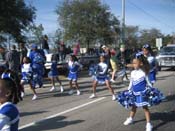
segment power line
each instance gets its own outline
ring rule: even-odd
[[[174,27],[167,24],[163,22],[159,19],[154,16],[143,9],[139,7],[134,3],[129,0],[128,0],[129,4],[130,4],[136,8],[141,11],[145,14],[152,18],[153,19],[157,22],[164,25],[164,26],[168,27],[173,30],[174,30]]]

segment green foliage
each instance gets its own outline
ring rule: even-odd
[[[164,38],[164,36],[160,31],[160,30],[154,28],[150,29],[139,29],[139,27],[137,26],[126,26],[126,41],[128,48],[137,47],[139,48],[146,43],[148,43],[153,47],[157,46],[156,45],[156,38]]]
[[[67,40],[79,40],[82,42],[80,43],[85,43],[89,46],[90,43],[93,44],[97,41],[99,41],[106,44],[110,44],[114,42],[115,38],[119,31],[119,22],[117,18],[113,15],[110,13],[109,8],[107,5],[102,5],[99,0],[65,0],[64,2],[59,4],[57,7],[56,12],[58,15],[58,20],[60,25],[63,29],[64,35],[64,39]]]
[[[134,45],[134,47],[138,47],[139,46],[138,43],[138,37],[139,27],[137,26],[126,26],[125,37],[126,35],[126,42],[128,45],[127,44],[128,48],[132,48]]]
[[[38,26],[34,24],[35,25],[30,26],[30,29],[33,34],[35,39],[34,39],[33,43],[34,42],[38,44],[41,44],[43,35],[44,28],[43,28],[42,24],[39,24]]]
[[[163,36],[163,35],[160,31],[160,30],[153,28],[151,29],[145,29],[140,31],[141,34],[140,39],[140,44],[142,45],[146,43],[150,43],[148,44],[152,45],[152,47],[156,47],[156,38],[162,38]]]
[[[14,37],[16,41],[19,41],[25,38],[24,37],[22,34],[22,31],[26,29],[26,27],[32,23],[34,18],[35,18],[35,8],[31,6],[27,6],[24,1],[25,0],[1,0],[0,3],[0,32],[2,33],[6,33],[10,34]]]

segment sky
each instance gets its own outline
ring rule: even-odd
[[[147,29],[156,28],[160,30],[163,34],[172,34],[175,30],[175,13],[174,15],[175,9],[175,0],[125,0],[125,21],[126,25],[140,26],[138,27],[141,29]],[[56,6],[63,0],[24,0],[27,4],[31,3],[37,9],[36,14],[37,16],[35,22],[37,25],[42,24],[44,28],[44,33],[49,34],[50,34],[54,33],[59,26],[57,17],[58,18],[55,12]],[[122,0],[101,0],[103,3],[108,5],[110,9],[110,10],[121,22],[122,16]]]

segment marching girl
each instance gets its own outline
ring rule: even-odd
[[[152,131],[152,126],[150,122],[150,113],[148,107],[149,104],[147,96],[143,95],[144,91],[146,91],[147,87],[152,87],[151,83],[149,81],[147,76],[149,73],[149,64],[146,58],[141,53],[137,53],[134,59],[133,60],[133,65],[134,69],[131,73],[130,83],[128,88],[129,92],[131,92],[134,96],[135,99],[134,100],[133,104],[131,106],[131,111],[129,116],[123,124],[126,125],[132,124],[133,123],[133,119],[136,113],[137,107],[142,107],[144,111],[146,119],[147,124],[146,125],[146,131]],[[120,99],[120,95],[118,98],[118,102]]]
[[[150,45],[149,44],[145,44],[142,49],[143,53],[143,54],[147,59],[149,63],[150,67],[149,75],[148,76],[151,83],[154,84],[156,81],[156,77],[157,63],[155,57],[154,58],[153,53]]]
[[[31,90],[33,94],[33,96],[32,100],[36,100],[37,98],[37,94],[34,87],[33,88],[32,81],[32,66],[30,62],[30,58],[28,57],[24,57],[23,60],[23,64],[21,68],[22,76],[21,82],[20,82],[23,88],[24,84],[29,84]],[[23,90],[21,93],[22,98],[23,96],[24,98],[24,94],[25,94]]]
[[[93,90],[93,94],[89,97],[91,99],[97,97],[96,94],[96,88],[98,83],[106,83],[106,85],[112,94],[112,100],[115,100],[116,98],[114,94],[114,92],[112,88],[110,83],[109,78],[107,75],[107,71],[108,67],[106,63],[105,64],[105,60],[104,56],[100,56],[100,63],[98,65],[97,73],[93,81],[93,85],[92,86]]]
[[[48,74],[48,76],[51,80],[52,84],[52,88],[49,90],[52,91],[56,89],[55,86],[55,78],[57,80],[60,85],[61,93],[65,90],[64,89],[60,80],[59,79],[58,75],[59,75],[57,67],[57,59],[58,59],[56,55],[52,55],[51,62],[52,60],[51,68]]]
[[[15,104],[17,104],[20,100],[18,93],[18,87],[16,83],[11,77],[11,75],[3,75],[0,80],[0,113],[0,130],[7,131],[18,131],[19,119],[19,112]]]
[[[70,89],[69,93],[70,95],[74,93],[73,88],[73,84],[75,84],[75,87],[77,91],[77,95],[80,95],[81,93],[79,89],[78,82],[77,84],[78,76],[78,72],[80,68],[81,70],[82,66],[78,61],[77,57],[75,55],[71,55],[70,58],[69,63],[68,61],[69,71],[68,78],[71,91]]]

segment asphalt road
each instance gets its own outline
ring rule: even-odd
[[[90,77],[87,77],[87,73],[83,73],[79,80],[79,84],[82,95],[78,96],[74,95],[68,95],[69,88],[68,81],[62,78],[63,84],[65,88],[65,92],[61,94],[59,91],[49,92],[51,86],[50,84],[45,84],[45,88],[37,89],[38,94],[39,92],[39,97],[36,101],[32,101],[32,96],[30,91],[27,87],[26,91],[26,95],[21,103],[17,104],[19,109],[21,118],[20,121],[20,130],[23,131],[132,131],[130,130],[139,131],[144,131],[146,124],[144,114],[142,109],[138,109],[138,111],[134,120],[135,121],[133,125],[125,126],[123,125],[123,121],[128,117],[129,111],[124,108],[115,101],[113,101],[110,93],[104,85],[99,85],[97,88],[97,93],[98,97],[94,99],[87,98],[92,94],[91,90],[92,82]],[[175,71],[162,71],[158,73],[157,78],[158,79],[155,85],[157,87],[163,92],[166,97],[166,100],[157,106],[150,107],[152,123],[155,131],[173,131],[175,127]],[[116,93],[123,90],[127,89],[128,83],[126,80],[123,84],[118,82],[112,85]],[[48,81],[44,82],[48,83]]]

